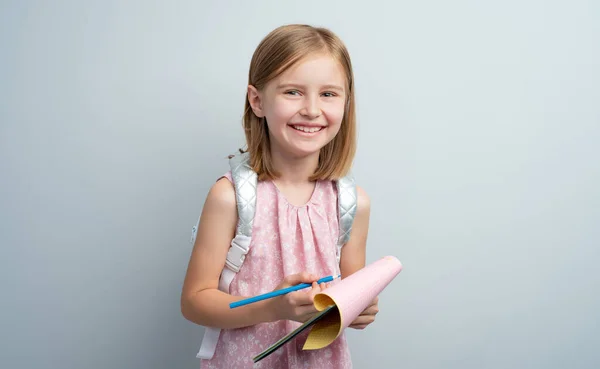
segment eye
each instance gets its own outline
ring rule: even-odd
[[[300,94],[300,92],[296,90],[288,90],[290,91],[286,91],[285,94],[296,96],[299,96]]]
[[[333,92],[326,92],[322,94],[326,97],[331,97],[338,96]]]

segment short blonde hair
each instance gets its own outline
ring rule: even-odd
[[[260,42],[251,60],[248,83],[259,90],[263,89],[267,83],[284,72],[300,60],[310,54],[324,52],[328,53],[342,65],[346,78],[346,108],[339,132],[334,139],[321,149],[318,166],[310,180],[331,180],[340,178],[348,173],[352,165],[356,150],[356,122],[354,88],[354,79],[350,56],[343,42],[331,30],[305,25],[294,24],[279,27],[272,31]],[[243,123],[251,168],[258,174],[258,180],[276,179],[278,175],[272,165],[268,129],[265,120],[256,116],[251,107],[246,93],[245,107]]]

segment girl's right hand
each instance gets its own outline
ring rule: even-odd
[[[317,311],[313,303],[314,296],[326,288],[325,283],[319,285],[315,282],[319,279],[307,272],[286,276],[282,283],[277,286],[275,290],[290,287],[302,283],[312,283],[312,288],[292,292],[287,294],[270,299],[270,306],[273,312],[275,321],[282,320],[290,320],[302,323],[306,321],[316,313]]]

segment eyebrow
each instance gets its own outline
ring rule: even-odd
[[[301,84],[291,83],[282,83],[277,86],[277,89],[281,89],[294,87],[295,88],[301,88],[305,87],[305,86]],[[325,89],[336,90],[340,92],[344,92],[344,88],[338,85],[332,84],[328,84],[321,87]]]

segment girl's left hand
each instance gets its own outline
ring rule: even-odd
[[[351,328],[358,329],[362,329],[366,328],[369,324],[373,323],[375,319],[375,315],[379,312],[378,303],[378,297],[376,297],[369,306],[348,326]]]

